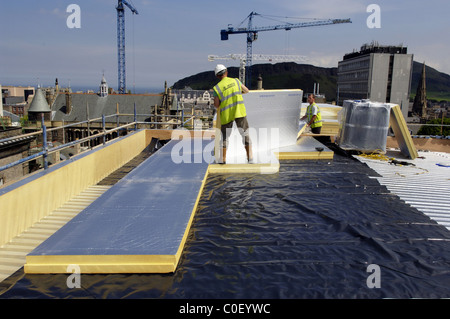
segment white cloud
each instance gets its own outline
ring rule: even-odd
[[[342,55],[336,54],[331,54],[323,52],[320,52],[312,51],[307,54],[308,58],[308,60],[306,63],[314,65],[314,66],[325,67],[329,68],[330,67],[337,67],[338,61],[342,60]]]
[[[66,19],[67,19],[68,13],[66,13],[65,9],[63,10],[57,7],[53,8],[40,8],[39,11],[40,14],[46,16],[55,16],[59,18]]]

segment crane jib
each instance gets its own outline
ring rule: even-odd
[[[317,20],[312,21],[308,22],[298,23],[290,23],[270,26],[260,27],[252,27],[252,20],[253,16],[261,15],[255,12],[251,12],[247,18],[248,20],[248,27],[246,28],[238,27],[240,28],[235,28],[229,25],[227,29],[222,29],[220,32],[221,36],[221,40],[228,40],[230,34],[240,34],[247,33],[247,71],[245,83],[250,86],[251,82],[252,49],[252,42],[257,39],[257,33],[261,31],[286,30],[290,30],[296,28],[318,26],[338,24],[347,23],[351,23],[351,19],[339,19]]]

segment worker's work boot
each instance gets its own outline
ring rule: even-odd
[[[225,164],[226,162],[226,148],[222,148],[222,159],[221,164]]]
[[[253,164],[253,157],[252,150],[250,145],[246,145],[245,147],[247,155],[248,162],[249,164]]]

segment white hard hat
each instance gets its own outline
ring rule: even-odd
[[[218,64],[215,68],[215,70],[214,71],[216,76],[220,73],[227,69],[224,65],[220,64]]]

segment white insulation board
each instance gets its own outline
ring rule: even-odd
[[[254,160],[257,163],[268,163],[279,162],[273,154],[278,148],[296,144],[299,127],[299,117],[303,94],[303,91],[299,89],[291,90],[255,90],[243,95],[247,113],[247,119],[250,127],[249,132],[252,144]],[[227,163],[246,163],[246,154],[243,143],[235,124],[231,133],[227,153]]]

